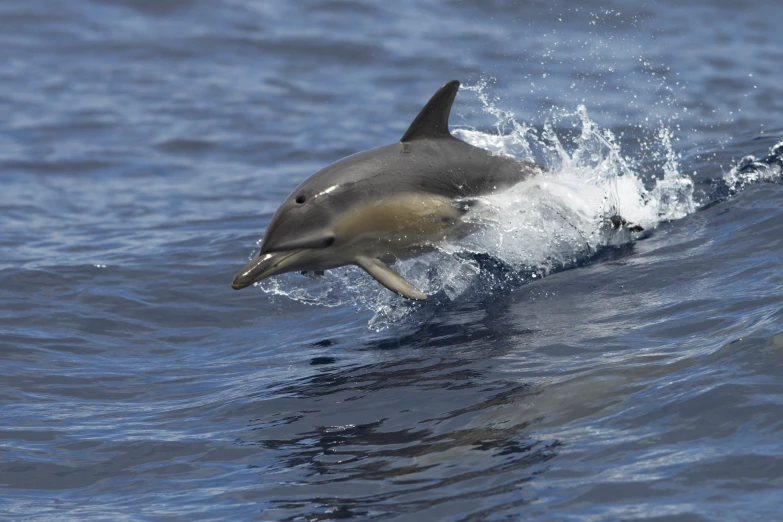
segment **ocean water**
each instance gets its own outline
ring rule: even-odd
[[[0,378],[0,520],[355,520],[780,521],[783,479],[783,90],[777,1],[539,2],[427,0],[417,2],[197,0],[0,1]],[[331,271],[321,280],[288,274],[236,293],[231,278],[254,252],[275,209],[300,181],[342,156],[398,140],[429,96],[451,78],[463,81],[450,119],[454,135],[495,152],[539,162],[547,173],[485,200],[472,217],[483,225],[480,232],[395,267],[432,296],[425,304],[401,300],[353,267]],[[615,230],[606,222],[617,215],[645,231]]]

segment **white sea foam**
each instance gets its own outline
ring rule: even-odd
[[[513,113],[499,109],[488,100],[483,83],[469,88],[482,101],[485,111],[496,118],[495,133],[466,128],[452,131],[460,139],[494,153],[542,163],[547,171],[504,192],[483,198],[466,217],[482,224],[479,231],[458,241],[441,245],[436,252],[395,264],[395,270],[436,300],[451,300],[486,295],[512,280],[516,284],[583,262],[602,248],[635,240],[638,235],[625,226],[618,228],[612,225],[610,218],[621,217],[629,223],[651,230],[663,221],[681,218],[695,210],[692,179],[680,171],[670,131],[663,126],[645,148],[658,150],[663,170],[647,186],[621,153],[617,140],[609,130],[601,129],[590,119],[585,106],[579,106],[575,113],[560,115],[561,120],[547,122],[540,131],[514,119]],[[305,303],[324,306],[356,305],[374,312],[369,327],[382,330],[425,305],[400,299],[358,269],[347,267],[327,272],[326,276],[315,281],[297,275],[267,280],[257,284],[266,292],[287,297]],[[568,141],[555,131],[556,125],[570,119],[581,129],[580,134]],[[493,260],[495,269],[501,265],[503,274],[487,274],[481,258]]]

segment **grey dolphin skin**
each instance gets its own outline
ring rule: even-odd
[[[395,272],[388,264],[426,252],[445,239],[461,237],[473,229],[461,219],[469,207],[469,199],[507,189],[541,170],[534,164],[496,155],[468,144],[452,136],[448,129],[448,118],[460,84],[452,80],[438,90],[420,112],[399,142],[349,156],[320,170],[296,188],[275,213],[265,233],[259,253],[234,278],[232,288],[240,289],[266,278],[291,271],[316,272],[351,264],[359,266],[387,288],[406,298],[425,301],[427,296]]]

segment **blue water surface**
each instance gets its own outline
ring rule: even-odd
[[[715,189],[744,155],[764,156],[783,136],[780,5],[774,1],[619,2],[465,0],[371,1],[136,0],[0,1],[0,408],[0,520],[552,520],[779,521],[783,478],[783,188],[775,181],[742,183],[730,192]],[[325,306],[251,288],[235,293],[231,278],[253,253],[274,210],[296,185],[321,167],[348,154],[397,141],[430,94],[451,78],[482,87],[492,104],[536,129],[583,104],[596,124],[612,132],[635,171],[648,182],[662,173],[656,135],[668,129],[680,171],[692,177],[699,205],[715,204],[677,220],[664,220],[641,238],[539,279],[431,302],[380,328],[372,327],[376,311],[359,303]],[[475,90],[461,90],[452,114],[452,126],[504,133]]]

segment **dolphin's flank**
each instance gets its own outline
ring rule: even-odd
[[[430,250],[441,241],[460,237],[470,232],[472,227],[461,220],[465,210],[456,200],[490,194],[510,187],[539,171],[535,164],[495,155],[453,137],[448,130],[449,113],[460,85],[458,81],[451,81],[438,90],[420,112],[399,142],[344,158],[314,174],[293,191],[275,213],[264,235],[260,252],[235,276],[232,287],[238,290],[265,278],[292,271],[318,272],[350,264],[359,266],[384,286],[403,297],[424,301],[427,296],[393,270],[389,264]]]

